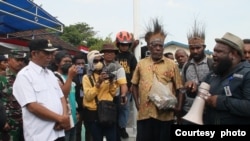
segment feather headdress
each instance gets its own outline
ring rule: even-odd
[[[202,25],[199,25],[197,22],[197,20],[194,21],[194,26],[193,26],[191,31],[187,34],[188,42],[189,45],[197,45],[197,44],[201,45],[205,45],[205,27],[202,23]]]

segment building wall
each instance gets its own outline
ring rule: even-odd
[[[171,53],[175,54],[175,51],[181,48],[185,50],[188,54],[190,54],[189,49],[175,45],[171,45],[166,47],[165,46],[163,53],[171,52]]]

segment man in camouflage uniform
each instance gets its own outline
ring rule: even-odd
[[[1,130],[0,135],[0,140],[3,141],[23,141],[22,122],[22,117],[21,108],[12,93],[12,87],[17,73],[23,68],[25,64],[24,63],[26,55],[26,53],[21,51],[16,50],[12,50],[8,56],[8,66],[6,69],[5,76],[0,76],[0,102],[4,105],[6,112],[7,118],[7,122],[4,126],[3,130]]]

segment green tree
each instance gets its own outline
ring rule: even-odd
[[[86,23],[77,23],[77,24],[64,27],[64,31],[60,36],[63,40],[70,43],[75,46],[83,45],[85,41],[86,42],[88,43],[88,40],[92,38],[97,34],[95,33],[97,32],[93,31],[93,27],[91,27]]]
[[[109,36],[103,39],[99,37],[95,37],[95,36],[97,33],[98,32],[94,31],[94,28],[89,26],[87,23],[77,23],[77,24],[64,27],[64,31],[60,36],[60,38],[69,43],[75,46],[78,46],[83,45],[89,47],[89,50],[101,50],[103,44],[107,42],[112,42],[111,34],[107,35]]]
[[[101,50],[103,44],[106,43],[112,43],[112,38],[110,36],[110,35],[104,39],[98,38],[92,38],[90,41],[91,46],[90,44],[90,50]]]

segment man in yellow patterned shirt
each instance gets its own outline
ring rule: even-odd
[[[133,94],[135,101],[136,107],[138,111],[137,128],[137,141],[165,141],[170,139],[170,127],[174,122],[174,117],[176,113],[177,118],[181,109],[184,95],[177,90],[183,88],[182,81],[178,68],[174,61],[163,56],[163,51],[164,41],[167,34],[164,31],[161,25],[159,24],[158,19],[154,19],[152,22],[154,29],[149,28],[145,36],[146,41],[151,55],[139,61],[135,70],[131,81],[133,85]],[[154,74],[162,84],[167,85],[172,92],[172,94],[176,96],[178,101],[175,107],[169,110],[162,110],[158,109],[156,105],[149,99],[149,93],[153,83]]]

